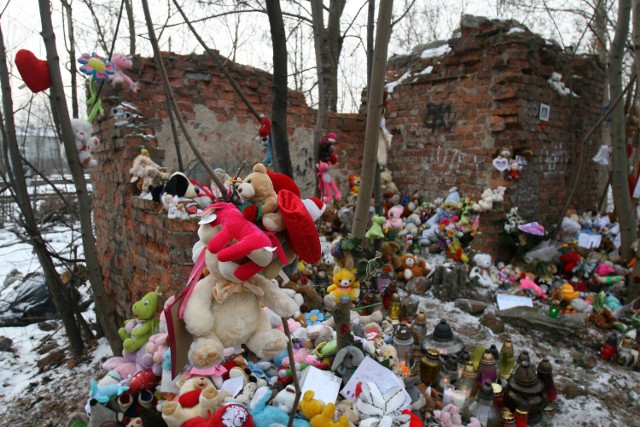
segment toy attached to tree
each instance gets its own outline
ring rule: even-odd
[[[337,136],[334,132],[329,132],[320,140],[319,153],[319,160],[322,162],[327,162],[333,165],[337,163],[338,159],[335,149],[334,145],[336,141]]]
[[[79,160],[83,168],[90,168],[95,166],[98,162],[92,157],[92,152],[99,144],[99,140],[96,136],[91,136],[92,128],[91,124],[85,120],[76,118],[72,118],[71,123],[74,134],[74,144],[79,156]],[[66,152],[62,144],[60,148],[62,158],[66,160],[67,159]]]
[[[272,125],[270,119],[263,114],[259,115],[261,124],[258,132],[258,136],[256,137],[256,141],[260,143],[264,146],[266,151],[265,156],[261,163],[267,166],[272,167],[272,153],[270,141],[270,137],[271,129]]]
[[[331,164],[328,162],[321,161],[317,164],[318,174],[317,172],[318,185],[320,192],[320,196],[324,203],[328,203],[341,200],[341,194],[329,171]]]
[[[130,58],[123,54],[116,53],[112,55],[111,60],[113,64],[114,68],[114,73],[108,76],[114,86],[119,83],[125,83],[133,93],[137,92],[139,88],[138,83],[133,81],[124,71],[132,68],[133,64]]]

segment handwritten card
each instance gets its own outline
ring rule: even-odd
[[[527,307],[533,307],[533,303],[531,298],[527,297],[505,294],[497,294],[497,302],[499,310],[505,310],[510,308],[522,306]]]
[[[404,382],[390,370],[381,365],[373,359],[367,356],[360,364],[346,385],[339,393],[347,399],[353,401],[357,398],[355,394],[357,383],[374,382],[383,394],[388,390],[399,385],[404,390],[405,398],[405,402],[401,410],[407,407],[411,404],[411,399],[404,386]]]
[[[301,395],[304,396],[304,393],[308,390],[312,390],[314,393],[314,399],[320,400],[326,404],[331,403],[335,403],[337,399],[341,384],[342,379],[329,371],[324,371],[309,365],[305,370],[303,370],[300,382],[301,386]]]
[[[578,246],[588,249],[597,248],[600,246],[602,238],[601,234],[580,232],[578,238]]]

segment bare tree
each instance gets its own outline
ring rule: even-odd
[[[7,149],[8,156],[5,160],[12,190],[22,215],[22,226],[25,231],[43,270],[51,297],[63,323],[70,345],[74,359],[79,359],[82,355],[84,345],[80,329],[74,318],[74,303],[70,300],[60,277],[57,272],[49,251],[37,225],[26,183],[23,162],[16,136],[16,130],[13,115],[13,104],[3,36],[0,28],[0,79],[2,86],[2,93],[4,117],[0,117],[0,125],[2,129],[3,144]]]
[[[65,151],[69,162],[69,166],[76,189],[78,201],[83,245],[87,267],[87,272],[95,300],[97,318],[114,354],[121,354],[122,344],[118,334],[118,326],[121,322],[106,294],[98,257],[91,216],[91,199],[88,191],[83,169],[80,163],[75,145],[75,138],[71,124],[63,88],[55,37],[53,30],[49,0],[39,0],[39,5],[42,24],[42,35],[46,49],[52,86],[50,90],[52,110],[59,123],[62,134]]]

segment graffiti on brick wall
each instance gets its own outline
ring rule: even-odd
[[[427,109],[424,121],[426,127],[434,133],[438,130],[443,130],[450,131],[455,124],[457,115],[454,111],[451,103],[434,104],[429,102],[427,105]]]
[[[433,164],[436,165],[446,165],[448,169],[442,173],[448,175],[448,174],[457,173],[460,169],[465,170],[470,170],[480,171],[483,164],[482,160],[475,154],[468,153],[457,149],[449,149],[438,146],[436,150],[435,157]]]

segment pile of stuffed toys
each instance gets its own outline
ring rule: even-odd
[[[171,218],[199,220],[198,241],[193,248],[194,269],[183,291],[162,303],[162,295],[152,291],[132,306],[132,318],[119,330],[125,351],[103,363],[107,374],[92,383],[83,420],[93,426],[109,420],[119,425],[218,426],[262,426],[287,425],[292,412],[295,426],[452,425],[481,425],[452,405],[443,406],[441,391],[421,383],[416,363],[400,363],[393,339],[399,326],[412,322],[416,312],[407,295],[428,295],[436,263],[433,256],[439,252],[448,263],[470,264],[467,282],[478,290],[478,298],[493,301],[497,292],[527,296],[540,306],[548,305],[564,313],[587,313],[592,324],[617,332],[616,350],[624,355],[612,359],[629,366],[638,363],[636,328],[640,327],[640,308],[637,302],[621,303],[623,287],[631,266],[618,264],[616,251],[617,225],[598,215],[569,212],[556,239],[548,236],[540,224],[520,218],[516,207],[506,213],[502,233],[509,238],[519,256],[506,263],[495,264],[490,254],[472,252],[470,246],[483,212],[502,208],[506,188],[487,189],[477,202],[463,196],[453,187],[444,198],[429,202],[399,192],[389,170],[382,170],[383,214],[373,214],[364,243],[348,237],[361,177],[351,175],[349,195],[341,199],[329,186],[320,198],[303,199],[294,181],[258,162],[243,179],[234,179],[218,170],[226,191],[214,191],[189,179],[183,172],[171,173],[155,163],[144,149],[133,161],[131,182],[139,186],[142,195],[163,204]],[[398,380],[392,388],[369,379],[352,388],[351,378],[359,377],[358,366],[373,362]],[[349,324],[338,332],[332,314],[340,303],[352,307]],[[320,165],[337,159],[330,147],[336,136],[330,133],[323,143],[327,152]],[[296,407],[293,365],[303,393]],[[349,345],[338,349],[337,333],[347,334]],[[322,383],[337,384],[327,399],[325,387],[316,386],[319,377]],[[285,322],[293,344],[293,360],[289,359]],[[369,250],[378,240],[379,252]]]

